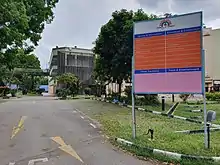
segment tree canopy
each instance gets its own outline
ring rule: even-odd
[[[38,58],[33,54],[25,54],[25,52],[21,48],[14,56],[13,63],[12,61],[12,66],[13,70],[8,72],[7,77],[7,82],[17,84],[28,90],[33,90],[34,86],[34,84],[39,84],[37,83],[41,80],[40,79],[39,77],[33,77],[33,71],[35,71],[35,72],[39,70],[39,71],[41,70],[40,66],[40,62]]]
[[[2,0],[0,2],[0,62],[0,74],[1,72],[0,79],[5,74],[1,73],[7,69],[12,70],[16,65],[15,56],[21,55],[28,54],[34,50],[34,47],[38,45],[38,41],[41,39],[41,35],[44,29],[46,23],[50,23],[54,18],[53,9],[59,0]],[[32,58],[34,60],[33,56],[27,56],[27,58]],[[36,65],[31,67],[36,68]],[[21,59],[25,59],[22,56]],[[28,59],[29,62],[32,59]]]
[[[103,81],[116,82],[119,84],[119,93],[121,93],[121,85],[124,79],[126,81],[131,81],[131,75],[133,48],[133,21],[149,20],[154,19],[158,16],[153,15],[149,15],[140,9],[135,12],[122,9],[123,10],[113,12],[112,17],[106,24],[102,26],[99,34],[95,42],[94,53],[98,55],[95,68],[95,75],[96,79],[102,79]]]
[[[14,68],[36,69],[40,69],[40,63],[38,59],[34,54],[30,54],[38,44],[38,42],[41,38],[41,35],[47,23],[51,23],[54,17],[53,8],[55,7],[59,0],[1,0],[0,3],[0,65],[0,81],[4,81],[8,82],[11,78],[9,73],[14,71]],[[30,81],[30,76],[26,74],[22,75],[17,75],[17,77],[14,77],[14,81],[18,83],[25,80]]]
[[[55,6],[58,0],[7,0],[1,0],[0,5],[0,36],[1,34],[0,43],[0,50],[5,49],[10,49],[13,47],[18,47],[27,46],[27,40],[32,43],[36,46],[41,37],[41,33],[43,32],[45,26],[45,22],[50,23],[53,19],[54,15],[52,10]]]

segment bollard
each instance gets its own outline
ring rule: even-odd
[[[172,95],[172,101],[174,104],[175,101],[175,97],[173,93]]]
[[[208,142],[208,149],[210,149],[210,124],[207,124],[207,134],[208,140],[207,138]]]
[[[148,131],[147,135],[150,133],[151,140],[153,140],[154,130],[152,129],[148,129]]]
[[[165,98],[166,97],[162,96],[162,111],[165,111]]]

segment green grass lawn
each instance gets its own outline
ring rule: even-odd
[[[204,149],[204,139],[203,134],[196,134],[190,135],[179,133],[175,133],[175,131],[193,129],[200,129],[204,126],[177,119],[169,118],[162,116],[144,112],[137,111],[136,118],[137,116],[137,139],[135,140],[132,139],[132,129],[131,125],[132,121],[131,113],[131,109],[127,108],[123,108],[109,103],[105,103],[97,101],[91,100],[81,100],[72,101],[75,107],[82,111],[88,115],[96,119],[101,123],[106,134],[112,137],[118,137],[126,139],[132,141],[141,146],[146,146],[159,149],[166,150],[173,152],[177,152],[185,154],[199,155],[210,156],[220,156],[220,143],[219,139],[220,135],[220,132],[213,132],[211,135],[211,149],[209,150]],[[154,129],[155,137],[153,141],[149,140],[149,135],[146,134],[149,128]]]
[[[190,105],[191,107],[187,107],[187,104],[181,103],[177,108],[174,113],[174,115],[176,115],[185,117],[190,118],[197,117],[201,117],[196,120],[200,120],[202,121],[204,120],[203,118],[203,114],[204,116],[203,112],[191,112],[188,110],[193,110],[202,109],[203,111],[203,104],[195,105]],[[215,121],[212,123],[219,124],[220,124],[220,104],[208,104],[206,105],[207,113],[209,109],[210,110],[216,111],[216,121]],[[199,106],[197,107],[193,107],[194,106]]]
[[[167,113],[169,109],[173,106],[174,103],[168,102],[165,104],[165,111],[162,111],[162,104],[155,105],[151,106],[152,105],[138,106],[139,107],[143,107],[145,109],[149,110],[158,111],[162,112]]]

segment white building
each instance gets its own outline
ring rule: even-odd
[[[217,90],[219,90],[220,78],[220,29],[217,29],[207,28],[205,29],[204,30],[204,36],[203,41],[204,41],[203,45],[205,52],[205,61],[206,79],[206,89],[207,91],[210,90],[210,87],[217,87]]]

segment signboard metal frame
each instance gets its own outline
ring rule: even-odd
[[[200,27],[201,25],[200,38],[200,44],[201,50],[200,54],[201,58],[201,78],[202,78],[201,82],[202,87],[201,92],[197,93],[187,92],[163,92],[157,93],[159,92],[143,93],[136,93],[134,92],[135,80],[135,43],[135,24],[138,22],[134,22],[133,25],[133,48],[132,67],[132,109],[132,132],[133,138],[136,138],[136,124],[135,105],[135,94],[177,94],[201,94],[203,95],[204,111],[204,137],[205,147],[208,148],[208,144],[207,129],[207,119],[206,104],[205,85],[205,52],[203,49],[203,12],[201,11],[198,12],[188,13],[187,14],[177,15],[169,17],[169,19],[172,18],[170,19],[177,17],[187,16],[195,14],[200,14],[201,16],[201,20]],[[138,21],[140,22],[145,22],[158,20],[162,20],[165,18],[161,18],[152,20]]]

